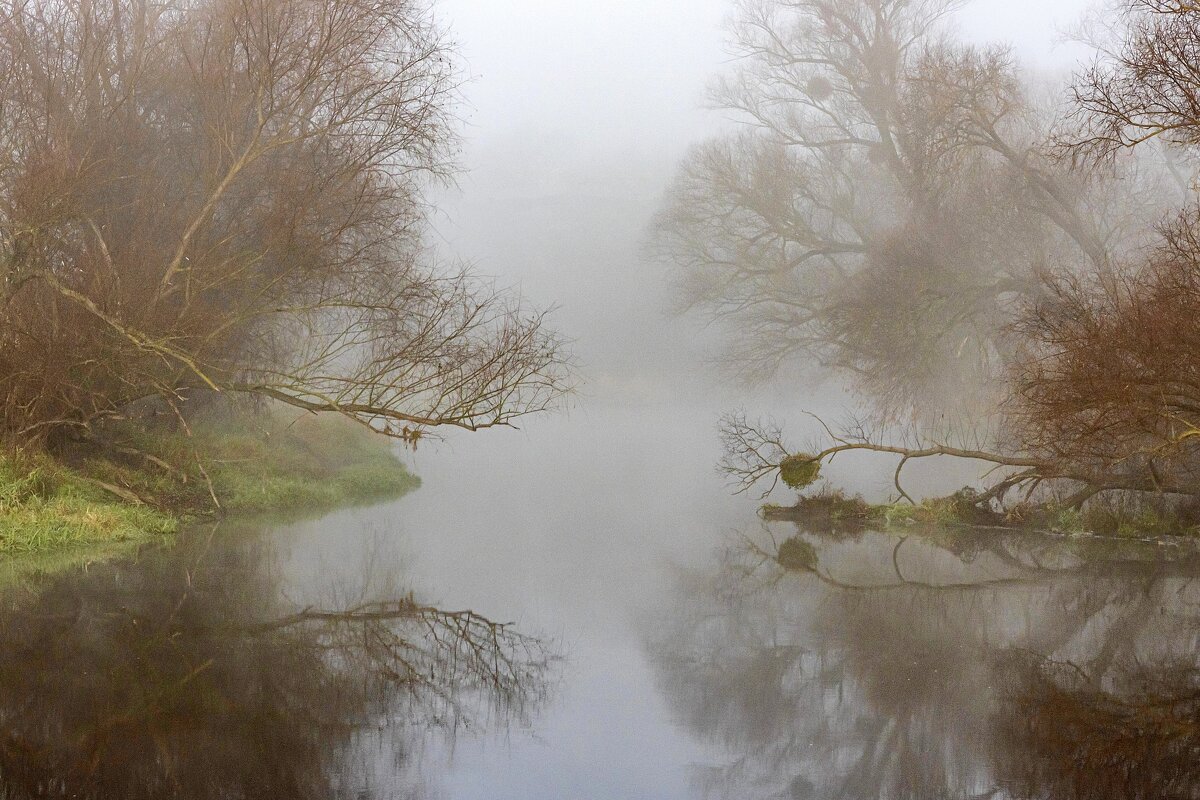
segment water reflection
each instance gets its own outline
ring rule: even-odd
[[[284,599],[279,553],[265,538],[209,533],[192,536],[177,547],[146,552],[136,559],[92,566],[85,572],[48,579],[8,600],[0,615],[0,797],[187,798],[416,797],[426,792],[417,757],[430,730],[451,735],[465,725],[502,725],[527,713],[543,696],[550,654],[541,642],[470,612],[447,612],[420,604],[409,594],[357,594],[352,603],[318,607]],[[345,587],[312,587],[311,595],[350,596]]]
[[[760,534],[724,549],[713,569],[682,576],[671,609],[652,634],[649,649],[665,693],[679,717],[694,734],[717,743],[727,757],[698,771],[697,782],[708,797],[847,798],[1188,798],[1200,796],[1200,681],[1196,651],[1200,635],[1200,561],[1184,552],[1164,561],[1163,553],[1130,543],[1084,543],[990,531],[898,538],[868,531],[818,533],[787,526],[764,527]]]
[[[1003,696],[1010,706],[999,723],[998,769],[1015,796],[1041,798],[1196,798],[1200,793],[1200,671],[1189,660],[1159,665],[1130,663],[1102,678],[1077,664],[1029,657],[1014,664]]]

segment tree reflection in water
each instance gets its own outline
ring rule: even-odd
[[[1019,660],[1014,667],[1012,685],[1005,697],[1013,704],[1001,721],[999,765],[1013,796],[1102,800],[1109,798],[1194,798],[1200,796],[1200,672],[1194,662],[1155,665],[1139,664],[1116,670],[1102,680],[1075,664],[1033,658]]]
[[[529,712],[543,697],[551,654],[543,643],[470,612],[449,613],[417,603],[411,595],[368,599],[339,609],[295,607],[282,599],[271,548],[263,542],[233,546],[202,536],[173,548],[151,552],[133,560],[92,566],[84,573],[48,579],[36,586],[32,597],[11,599],[0,615],[0,796],[104,798],[265,798],[417,796],[424,792],[414,759],[430,729],[453,733],[465,724],[500,724]]]
[[[1010,533],[962,531],[903,539],[872,532],[818,533],[799,529],[765,526],[758,535],[723,550],[714,569],[682,575],[674,605],[650,633],[648,645],[666,694],[686,726],[727,753],[716,765],[698,769],[698,780],[708,797],[803,798],[1200,798],[1200,559],[1180,552],[1173,557],[1138,543],[1081,542]]]

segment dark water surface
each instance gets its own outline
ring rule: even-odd
[[[0,619],[0,797],[300,797],[612,800],[627,798],[1155,798],[1200,796],[1200,562],[1191,549],[986,532],[896,535],[867,531],[813,531],[756,520],[753,501],[730,497],[716,474],[715,414],[662,406],[631,415],[614,407],[541,423],[526,431],[459,440],[417,460],[424,487],[396,502],[301,523],[253,528],[232,524],[189,532],[177,545],[54,577],[7,595]]]

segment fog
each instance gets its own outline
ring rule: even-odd
[[[1079,75],[1094,52],[1069,36],[1094,4],[1085,0],[626,0],[163,0],[163,5],[29,0],[32,17],[0,4],[0,264],[9,264],[0,311],[0,425],[21,448],[0,456],[0,647],[0,797],[544,800],[1079,800],[1200,798],[1200,359],[1200,91],[1200,10],[1126,0],[1134,24],[1111,32],[1151,62]]]
[[[534,302],[557,308],[553,322],[574,340],[585,384],[581,397],[605,395],[631,404],[667,393],[716,394],[714,406],[746,403],[747,388],[729,384],[708,363],[722,334],[694,316],[677,316],[664,265],[648,262],[642,252],[648,226],[679,163],[691,146],[732,124],[728,114],[708,108],[707,88],[714,77],[730,69],[727,28],[734,6],[725,0],[649,0],[645,2],[444,0],[436,13],[450,29],[463,65],[461,174],[454,189],[437,196],[437,237],[444,257],[464,258],[503,285],[515,285]],[[1067,36],[1092,4],[1084,0],[1061,2],[986,0],[966,4],[949,27],[970,42],[1010,45],[1023,68],[1063,80],[1088,51]],[[836,411],[845,400],[836,377],[813,391],[818,376],[806,375],[800,397],[786,379],[752,390],[783,414],[789,405]]]
[[[812,429],[802,410],[836,421],[858,404],[839,374],[792,365],[770,380],[749,384],[733,379],[714,362],[728,331],[695,313],[683,313],[665,265],[649,259],[644,251],[650,224],[682,159],[693,145],[736,125],[729,114],[711,107],[708,86],[735,65],[727,42],[734,6],[725,0],[653,0],[649,2],[584,2],[448,0],[437,5],[437,16],[449,27],[462,63],[460,172],[453,187],[436,195],[435,241],[443,258],[462,258],[501,285],[515,287],[536,304],[554,308],[553,323],[572,340],[582,381],[569,409],[584,417],[598,404],[615,406],[634,417],[648,404],[687,406],[695,416],[697,437],[713,437],[719,414],[739,407],[791,421],[800,432]],[[1009,45],[1022,68],[1060,87],[1088,50],[1069,38],[1092,3],[987,0],[967,3],[946,27],[968,42]],[[836,484],[881,500],[892,494],[892,459],[864,456],[829,471]],[[974,466],[948,462],[913,465],[910,479],[920,492],[950,492],[978,476]]]

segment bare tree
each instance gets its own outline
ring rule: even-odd
[[[1195,212],[1182,213],[1171,226],[1158,225],[1184,185],[1179,152],[1199,118],[1191,80],[1200,11],[1168,0],[1130,0],[1125,7],[1125,40],[1077,81],[1067,114],[1041,102],[1003,49],[978,49],[953,43],[939,23],[959,5],[947,0],[765,0],[743,4],[735,35],[742,67],[717,87],[716,102],[747,123],[744,130],[700,147],[685,166],[659,222],[656,247],[680,268],[688,302],[729,321],[741,343],[731,358],[750,373],[768,373],[798,355],[850,376],[873,412],[839,432],[823,424],[821,441],[804,451],[788,448],[778,427],[734,415],[725,421],[726,469],[743,490],[765,478],[800,489],[814,481],[823,465],[847,451],[893,454],[895,492],[911,500],[900,478],[915,459],[954,458],[975,462],[991,477],[985,489],[962,499],[980,509],[1042,496],[1075,508],[1102,492],[1198,495],[1193,377],[1195,310]],[[1116,152],[1156,135],[1170,139],[1169,149],[1144,154]]]
[[[1153,243],[1105,272],[1060,275],[1047,281],[1048,292],[1025,307],[1015,329],[1023,344],[1010,376],[1014,395],[1009,408],[1017,441],[1046,460],[1109,476],[1140,475],[1139,488],[1153,492],[1198,492],[1200,406],[1195,367],[1200,343],[1200,288],[1196,278],[1200,255],[1200,213],[1191,194],[1191,207],[1152,228]],[[1083,168],[1090,168],[1154,138],[1169,151],[1187,156],[1200,142],[1200,106],[1195,82],[1200,39],[1200,9],[1191,4],[1164,0],[1130,0],[1122,5],[1121,38],[1075,81],[1073,124],[1058,136],[1058,147]]]
[[[884,419],[978,416],[996,407],[995,377],[1011,359],[1014,346],[1006,329],[1020,300],[1041,295],[1043,272],[1106,270],[1117,255],[1144,240],[1148,220],[1162,211],[1158,174],[1138,174],[1143,165],[1124,163],[1112,174],[1079,174],[1049,158],[1042,145],[1055,112],[1040,105],[1004,49],[977,49],[952,42],[940,23],[961,4],[951,0],[762,0],[742,3],[732,45],[740,67],[715,86],[714,102],[744,124],[743,130],[700,145],[684,164],[657,223],[653,249],[678,269],[685,304],[727,321],[736,342],[727,360],[742,374],[759,378],[798,358],[847,375]]]
[[[1056,505],[1076,509],[1100,493],[1119,491],[1175,496],[1200,496],[1200,486],[1193,480],[1194,465],[1186,460],[1186,469],[1166,470],[1165,465],[1172,464],[1165,446],[1156,451],[1103,450],[1096,441],[1084,435],[1075,449],[1046,445],[1016,443],[1008,448],[957,446],[916,432],[896,439],[861,425],[839,432],[821,422],[826,438],[822,445],[807,452],[786,444],[782,428],[770,421],[748,420],[743,414],[728,415],[722,425],[725,453],[720,467],[742,493],[767,480],[771,481],[762,496],[769,494],[781,479],[793,489],[802,490],[816,480],[822,467],[844,454],[862,452],[885,454],[895,457],[893,480],[898,497],[916,503],[902,484],[903,471],[912,461],[939,458],[978,463],[991,481],[983,491],[969,491],[958,496],[963,513],[975,509],[987,511],[1015,497],[1022,504],[1044,489]],[[1093,447],[1100,451],[1092,458],[1083,447]],[[789,474],[800,477],[789,481]]]
[[[405,439],[442,425],[476,429],[505,424],[551,405],[566,387],[567,372],[558,338],[543,326],[543,315],[460,271],[438,269],[422,246],[425,183],[448,175],[455,140],[447,116],[456,81],[441,34],[416,0],[191,0],[63,3],[52,0],[5,0],[0,6],[0,343],[1,422],[5,434],[44,439],[85,430],[140,398],[156,396],[175,406],[193,389],[266,397],[311,411],[339,413]]]
[[[1120,41],[1104,49],[1092,66],[1076,79],[1073,89],[1075,108],[1072,118],[1075,124],[1060,135],[1060,144],[1076,157],[1109,159],[1116,153],[1157,138],[1176,145],[1191,146],[1200,144],[1200,62],[1196,50],[1200,37],[1200,8],[1186,0],[1121,0],[1121,18],[1117,25]]]

